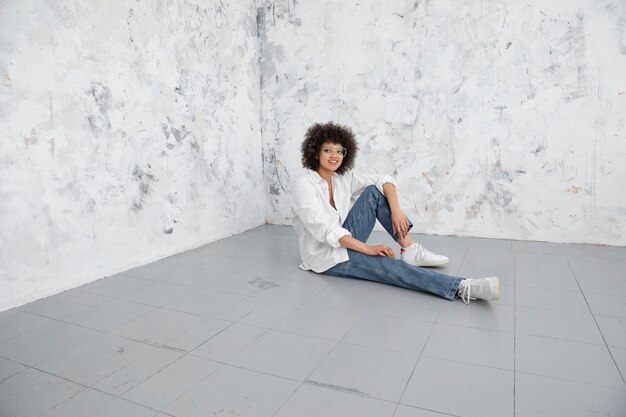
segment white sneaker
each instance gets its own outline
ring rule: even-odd
[[[500,288],[499,279],[496,277],[487,277],[489,278],[473,279],[465,279],[460,282],[458,290],[458,294],[465,304],[469,304],[470,300],[482,299],[483,300],[497,300],[500,296]]]
[[[405,262],[415,266],[426,267],[441,266],[449,263],[449,258],[443,255],[439,255],[427,250],[418,243],[413,243],[413,245],[403,249],[401,252],[401,260],[405,261]]]

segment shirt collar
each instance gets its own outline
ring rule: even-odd
[[[326,183],[326,180],[321,177],[318,172],[313,170],[309,170],[308,174],[312,176],[315,180],[321,183]],[[339,174],[335,173],[333,173],[333,179],[335,179],[339,177]]]

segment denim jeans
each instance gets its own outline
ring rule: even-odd
[[[383,256],[371,256],[354,250],[348,249],[349,260],[338,264],[325,271],[324,274],[361,279],[388,284],[413,290],[430,292],[450,300],[455,300],[461,278],[451,276],[411,265],[401,260]],[[397,236],[393,232],[390,208],[386,197],[374,186],[369,186],[363,192],[351,209],[343,225],[356,239],[366,242],[370,235],[377,219],[389,234],[397,241]]]

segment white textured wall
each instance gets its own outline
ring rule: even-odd
[[[190,0],[108,1],[0,0],[0,310],[265,223],[261,148],[258,40],[256,29],[256,7],[253,0],[236,2]]]
[[[393,174],[398,178],[403,206],[416,225],[415,231],[437,234],[626,245],[626,1],[573,0],[509,1],[396,0],[384,1],[328,0],[309,2],[283,0],[264,3],[262,61],[265,174],[269,192],[268,221],[281,224],[290,222],[289,183],[302,172],[298,148],[309,124],[331,120],[352,126],[361,147],[357,170]]]

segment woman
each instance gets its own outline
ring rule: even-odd
[[[500,298],[499,278],[465,279],[445,275],[422,267],[443,265],[449,262],[447,257],[430,252],[414,241],[409,234],[412,224],[400,208],[394,179],[390,176],[374,175],[362,175],[351,172],[358,147],[350,128],[332,123],[316,124],[309,128],[301,147],[302,163],[309,171],[297,180],[293,199],[294,227],[299,236],[299,244],[302,261],[300,268],[330,275],[363,279],[436,294],[450,300],[455,300],[459,295],[466,304],[473,299],[494,300]],[[383,245],[367,245],[367,240],[377,220],[401,247],[400,261],[396,259],[393,249]],[[351,206],[351,198],[359,194],[360,198]]]

